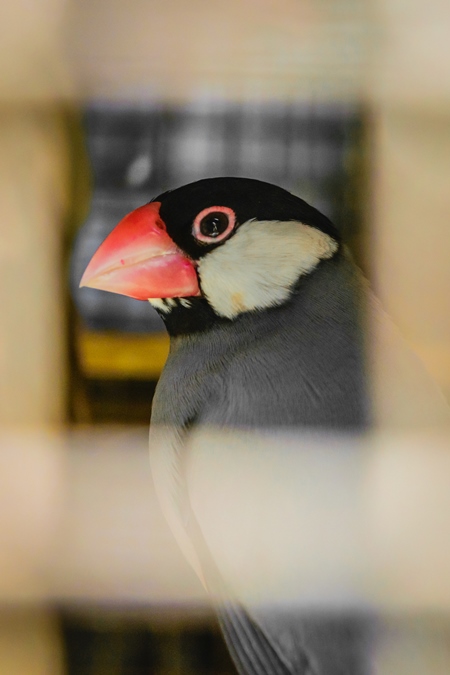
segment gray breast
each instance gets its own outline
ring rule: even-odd
[[[243,314],[234,323],[220,324],[206,333],[177,338],[174,342],[168,362],[158,387],[152,419],[153,423],[185,424],[189,420],[214,425],[235,427],[298,426],[321,428],[359,429],[367,425],[370,416],[365,378],[364,342],[362,336],[363,298],[356,274],[348,261],[340,257],[322,264],[311,276],[302,279],[294,296],[288,304],[261,312]]]

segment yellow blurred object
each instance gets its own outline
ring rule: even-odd
[[[77,332],[76,340],[78,353],[81,369],[84,375],[95,378],[108,378],[157,379],[161,373],[169,351],[169,339],[167,333],[140,334],[113,332],[93,332],[81,327]]]
[[[450,345],[447,341],[437,342],[433,342],[429,342],[417,343],[413,344],[414,350],[422,360],[430,374],[439,384],[447,398],[450,400]]]

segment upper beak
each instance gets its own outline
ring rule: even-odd
[[[86,286],[125,295],[142,300],[153,298],[188,297],[200,294],[197,275],[193,262],[180,251],[167,233],[165,225],[159,216],[160,203],[154,202],[136,209],[126,216],[107,237],[94,254],[85,271],[80,282],[80,286]]]

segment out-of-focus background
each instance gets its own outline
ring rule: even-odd
[[[309,201],[335,220],[384,306],[444,392],[450,399],[450,5],[436,0],[229,0],[225,1],[97,0],[20,0],[0,8],[0,262],[0,673],[51,675],[234,673],[201,587],[180,554],[158,509],[147,461],[147,431],[152,395],[169,347],[162,323],[149,304],[77,287],[82,270],[99,243],[125,213],[164,190],[205,176],[242,175],[278,183]],[[389,432],[373,447],[368,493],[379,545],[381,569],[359,571],[376,579],[365,600],[385,607],[396,627],[385,646],[385,673],[449,673],[449,437],[433,428],[400,443]]]

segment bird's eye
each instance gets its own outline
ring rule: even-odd
[[[199,242],[206,243],[213,243],[221,241],[229,235],[234,228],[236,223],[236,219],[234,211],[230,207],[215,206],[209,207],[201,211],[194,220],[193,229],[193,235]]]
[[[200,232],[203,236],[216,238],[220,235],[227,229],[229,222],[228,216],[222,212],[211,212],[202,218],[199,226]]]

